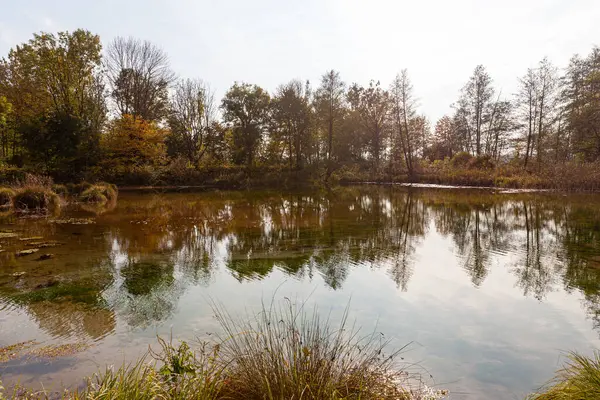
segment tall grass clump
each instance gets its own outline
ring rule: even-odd
[[[17,190],[13,199],[13,205],[16,210],[22,212],[31,212],[42,213],[54,211],[60,209],[60,199],[58,195],[46,187],[38,186],[27,186],[29,187],[24,187]]]
[[[217,318],[225,333],[220,351],[221,357],[229,361],[228,373],[230,380],[227,388],[231,395],[237,398],[257,399],[290,399],[294,398],[327,399],[361,398],[366,399],[410,399],[408,390],[397,383],[402,374],[394,368],[394,361],[399,352],[385,353],[389,343],[378,333],[364,335],[354,327],[347,327],[347,309],[338,326],[334,327],[329,318],[321,321],[316,310],[311,314],[291,304],[264,308],[256,317],[248,319],[235,319],[225,312],[217,308]]]
[[[315,311],[310,313],[290,302],[277,306],[263,307],[261,312],[248,318],[234,318],[221,308],[215,306],[215,314],[223,332],[212,342],[203,342],[194,350],[184,341],[178,346],[159,338],[160,351],[150,351],[149,355],[135,363],[116,370],[109,369],[90,380],[86,388],[72,395],[72,399],[190,399],[215,400],[219,399],[278,400],[290,399],[321,400],[430,400],[443,398],[447,393],[426,388],[415,376],[400,368],[396,359],[402,349],[386,353],[389,343],[378,331],[363,335],[357,327],[348,325],[348,308],[337,325],[328,318],[322,320]]]
[[[569,353],[568,359],[563,368],[558,371],[555,377],[549,384],[538,393],[529,396],[528,400],[585,400],[600,399],[600,352],[596,351],[593,357],[588,357],[575,353]]]
[[[81,201],[91,203],[112,203],[116,202],[118,194],[118,190],[115,185],[104,183],[98,183],[100,184],[93,185],[83,191],[79,197]]]
[[[12,200],[15,194],[14,190],[7,188],[0,187],[0,208],[10,207],[12,204]]]

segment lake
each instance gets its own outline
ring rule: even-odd
[[[5,382],[54,387],[79,385],[83,376],[139,357],[161,335],[187,340],[210,338],[218,328],[210,302],[219,302],[233,314],[253,313],[264,302],[291,300],[316,305],[323,314],[340,315],[349,303],[351,319],[367,331],[378,330],[399,347],[411,343],[403,358],[431,384],[450,390],[452,399],[517,399],[546,382],[562,362],[561,351],[576,350],[587,355],[600,346],[600,195],[570,195],[543,193],[502,193],[497,191],[364,186],[339,188],[329,192],[295,193],[257,192],[154,193],[122,192],[113,210],[73,205],[46,219],[0,216],[0,347],[32,339],[41,345],[74,343],[85,344],[85,349],[73,355],[51,359],[21,356],[0,364],[0,378]],[[38,253],[17,257],[15,252],[38,247]]]

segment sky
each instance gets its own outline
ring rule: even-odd
[[[452,111],[451,105],[476,66],[483,63],[493,79],[496,90],[508,98],[517,91],[517,79],[546,56],[559,67],[565,67],[573,54],[588,54],[594,45],[600,45],[600,0],[426,0],[414,1],[392,0],[309,0],[297,1],[275,0],[169,0],[106,0],[102,1],[64,0],[0,0],[0,56],[5,57],[11,47],[30,39],[35,31],[53,32],[83,28],[100,35],[105,46],[116,36],[132,36],[153,42],[168,53],[173,70],[182,78],[199,78],[209,83],[220,98],[234,81],[254,82],[272,92],[281,84],[293,79],[309,80],[316,88],[323,73],[331,69],[339,70],[343,81],[365,85],[372,79],[387,87],[397,73],[407,68],[422,112],[433,121]]]

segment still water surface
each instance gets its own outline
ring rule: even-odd
[[[451,399],[519,399],[548,380],[561,361],[560,350],[576,350],[588,354],[600,346],[600,195],[509,194],[480,190],[407,189],[386,187],[351,187],[324,193],[225,192],[157,194],[121,193],[117,207],[111,210],[83,209],[75,205],[63,210],[60,216],[43,219],[0,218],[0,232],[12,232],[18,236],[0,238],[0,347],[33,338],[42,344],[84,342],[92,347],[74,356],[48,360],[21,358],[0,365],[1,380],[51,387],[79,384],[81,377],[109,365],[131,360],[143,353],[159,333],[182,339],[204,338],[217,329],[209,302],[213,298],[234,313],[256,310],[262,300],[293,298],[317,305],[321,311],[339,315],[350,301],[352,317],[367,330],[376,327],[399,346],[413,341],[405,360],[419,363],[436,384],[451,391]],[[52,240],[62,244],[29,256],[15,257],[15,252]],[[35,261],[43,253],[54,254],[50,260]]]

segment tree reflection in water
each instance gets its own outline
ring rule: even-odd
[[[115,314],[132,326],[146,326],[169,319],[186,290],[193,286],[209,286],[216,281],[218,271],[225,271],[240,282],[267,278],[276,269],[299,279],[313,279],[318,274],[332,290],[341,289],[353,269],[365,267],[384,270],[401,291],[410,291],[410,279],[419,264],[420,248],[434,233],[448,239],[455,253],[474,286],[481,287],[494,266],[499,265],[510,270],[524,296],[532,296],[542,302],[549,292],[562,288],[583,293],[587,312],[600,329],[600,199],[592,196],[560,196],[537,194],[499,194],[482,191],[413,190],[385,187],[351,187],[318,194],[279,194],[255,192],[146,195],[123,194],[116,209],[94,214],[96,224],[83,226],[58,225],[42,221],[9,220],[24,233],[68,242],[54,262],[42,265],[2,252],[0,260],[5,267],[0,276],[2,306],[23,308],[52,336],[86,335],[93,339],[109,334],[115,327]],[[49,274],[58,278],[58,284],[48,286],[42,284]],[[81,216],[86,210],[66,210],[67,215]],[[27,273],[16,281],[12,274],[21,269]],[[85,301],[77,301],[83,287],[87,288]]]

